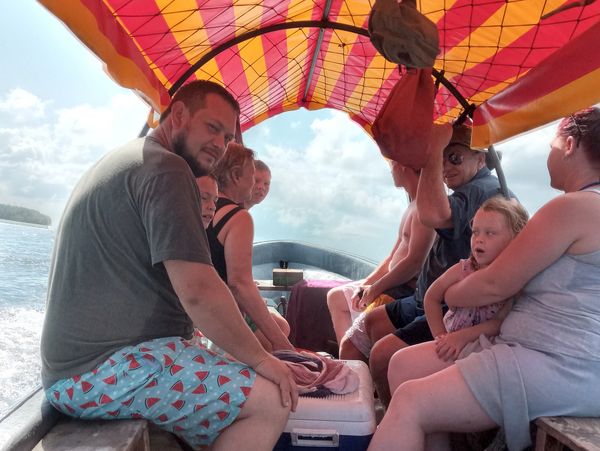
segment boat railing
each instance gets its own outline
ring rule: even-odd
[[[277,241],[264,241],[255,243],[253,249],[253,265],[261,265],[271,263],[275,264],[281,260],[300,263],[316,267],[334,273],[339,274],[351,280],[357,280],[366,277],[376,266],[375,262],[343,251],[325,248],[311,244],[297,241],[281,240]]]

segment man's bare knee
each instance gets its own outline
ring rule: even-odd
[[[407,344],[395,335],[390,334],[376,342],[372,349],[369,362],[372,374],[377,374],[387,379],[387,370],[392,356],[399,350],[407,346]]]
[[[289,413],[289,408],[282,405],[279,387],[262,377],[257,375],[253,386],[236,420],[222,432],[213,444],[212,449],[220,451],[228,451],[234,449],[272,449],[283,430],[287,421]]]
[[[393,332],[393,326],[388,316],[384,306],[380,306],[367,313],[365,317],[365,330],[372,342],[376,342],[388,333]]]
[[[369,365],[372,375],[377,376],[385,370],[385,374],[387,375],[387,354],[384,348],[384,344],[378,341],[374,345],[371,351],[369,359]]]
[[[283,406],[279,387],[270,381],[257,374],[255,382],[241,411],[239,417],[241,419],[251,417],[264,420],[265,424],[271,424],[275,426],[283,428],[289,415],[290,407]]]

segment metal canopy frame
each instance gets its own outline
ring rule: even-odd
[[[369,38],[370,34],[366,29],[359,27],[342,23],[332,22],[327,19],[328,11],[327,7],[321,20],[292,21],[277,24],[243,33],[219,45],[206,54],[190,67],[172,86],[168,91],[171,96],[199,69],[219,54],[224,51],[238,44],[262,35],[277,31],[299,28],[320,28],[319,38],[313,56],[309,73],[304,92],[303,100],[305,101],[308,93],[319,51],[322,44],[323,35],[326,29],[340,30],[354,33]],[[441,84],[454,96],[465,110],[472,108],[468,101],[462,95],[450,81],[446,79],[443,72],[433,68],[432,73],[435,78],[438,85]],[[326,6],[330,6],[331,0],[329,0]]]
[[[259,36],[273,32],[297,28],[319,28],[319,34],[305,86],[302,101],[306,102],[315,68],[321,48],[325,31],[328,29],[346,31],[367,37],[371,36],[367,30],[356,26],[330,21],[328,18],[332,0],[327,0],[321,20],[311,20],[286,22],[273,25],[241,34],[217,46],[201,58],[186,71],[168,90],[170,97],[202,66],[222,52],[236,45]],[[463,111],[456,122],[460,124],[468,117],[472,117],[476,104],[470,104],[451,82],[446,78],[443,71],[432,68],[432,74],[435,79],[436,89],[441,84],[455,97],[462,107]],[[501,165],[499,156],[492,145],[488,150],[490,154],[490,159],[497,174],[500,182],[502,194],[508,198],[509,193],[506,181]],[[148,133],[149,128],[147,121],[139,134],[140,138]]]

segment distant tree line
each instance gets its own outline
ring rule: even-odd
[[[0,204],[0,219],[43,225],[51,226],[51,218],[35,210],[22,207]]]

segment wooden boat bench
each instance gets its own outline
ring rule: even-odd
[[[600,418],[568,417],[541,417],[534,422],[537,427],[535,451],[558,451],[562,450],[583,451],[600,451]]]
[[[69,450],[90,451],[101,449],[107,451],[182,451],[183,449],[173,435],[144,420],[96,420],[90,421],[65,418],[52,428],[33,449],[33,451],[65,451]]]
[[[150,447],[148,427],[148,422],[144,420],[93,421],[76,420],[64,418],[52,428],[32,450],[37,451],[64,451],[68,450],[89,451],[99,449],[121,451],[148,451]]]
[[[27,450],[44,451],[64,451],[69,450],[88,451],[101,449],[105,451],[182,451],[188,447],[181,445],[173,435],[144,420],[123,420],[91,421],[72,419],[60,413],[49,404],[42,390],[38,389],[21,402],[14,411],[0,422],[0,451],[23,451]]]

